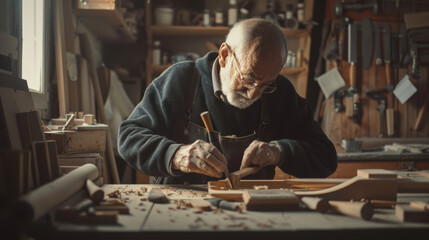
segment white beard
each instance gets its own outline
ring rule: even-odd
[[[228,103],[240,109],[244,109],[250,106],[256,101],[258,100],[260,96],[259,97],[252,100],[249,100],[247,96],[247,91],[245,90],[236,91],[232,90],[232,86],[233,82],[229,77],[227,74],[230,70],[224,69],[220,71],[220,73],[221,89],[224,95],[226,96]],[[232,65],[227,63],[230,68],[231,66]]]

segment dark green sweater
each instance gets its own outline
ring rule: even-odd
[[[194,62],[186,61],[175,64],[169,68],[150,84],[146,90],[143,99],[136,107],[127,120],[123,121],[119,129],[118,148],[121,155],[130,166],[150,176],[172,176],[170,161],[179,146],[187,143],[180,143],[170,140],[174,121],[178,119],[183,119],[185,115],[185,102],[189,93]],[[307,102],[297,94],[289,80],[279,75],[277,79],[278,88],[274,93],[268,94],[269,110],[271,117],[271,126],[275,131],[276,136],[270,140],[279,142],[282,149],[282,161],[278,166],[285,172],[298,177],[327,177],[335,171],[337,166],[337,155],[333,145],[316,122],[314,122],[312,112]],[[225,103],[214,95],[211,74],[212,63],[217,56],[217,53],[211,52],[196,61],[196,65],[201,77],[201,84],[191,119],[193,123],[204,126],[199,114],[204,111],[209,111],[214,128],[223,135],[232,135],[243,136],[253,133],[260,123],[261,106],[260,99],[246,109],[239,109]]]

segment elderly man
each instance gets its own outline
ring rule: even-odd
[[[336,170],[337,158],[335,148],[312,117],[312,112],[306,101],[298,95],[289,80],[279,74],[286,60],[287,46],[286,38],[279,27],[270,21],[259,19],[249,19],[238,23],[231,29],[225,41],[221,46],[218,53],[211,52],[194,62],[188,61],[178,63],[170,67],[149,85],[142,100],[127,120],[122,123],[119,132],[119,151],[126,162],[139,171],[151,176],[151,183],[176,184],[185,182],[194,183],[205,183],[222,177],[225,168],[232,172],[248,166],[264,166],[258,173],[249,177],[263,179],[273,179],[276,165],[285,172],[298,177],[327,177]],[[207,134],[200,116],[203,111],[209,111],[218,142],[218,148],[208,142]]]

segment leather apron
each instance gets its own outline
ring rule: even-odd
[[[251,135],[238,137],[234,135],[230,136],[224,136],[216,132],[218,142],[221,149],[219,149],[227,159],[227,166],[230,173],[239,170],[244,152],[249,145],[255,140],[259,140],[267,142],[272,141],[273,132],[270,128],[270,117],[267,112],[266,101],[262,95],[261,116],[261,122],[258,128]],[[208,134],[205,128],[191,122],[194,105],[200,88],[200,76],[195,66],[192,79],[191,90],[186,103],[186,113],[183,119],[179,119],[175,122],[171,136],[171,139],[178,143],[190,144],[199,139],[204,140],[208,142]],[[150,177],[151,184],[182,184],[186,182],[190,184],[205,184],[209,181],[217,181],[219,179],[196,173],[186,173],[176,177]],[[273,179],[275,172],[275,166],[267,166],[254,175],[247,176],[248,179]]]

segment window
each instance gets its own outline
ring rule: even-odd
[[[26,80],[30,90],[35,92],[42,93],[44,92],[44,30],[44,0],[22,0],[22,74],[22,78]]]

